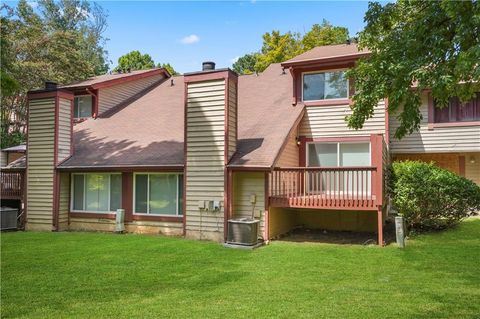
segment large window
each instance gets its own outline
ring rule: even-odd
[[[303,75],[303,101],[309,101],[348,98],[348,80],[345,75],[345,71],[333,71],[331,72],[305,73]]]
[[[86,212],[111,212],[121,208],[121,185],[122,181],[121,174],[88,173],[84,174],[72,174],[72,185],[71,208],[72,211]]]
[[[480,93],[478,93],[476,97],[470,101],[466,103],[462,104],[459,99],[455,97],[450,99],[448,106],[441,108],[434,107],[434,122],[437,123],[462,122],[475,121],[480,121]]]
[[[91,117],[92,115],[92,96],[90,95],[85,95],[83,96],[76,96],[74,99],[74,118],[84,118]]]
[[[183,175],[179,174],[163,173],[157,173],[155,174],[135,174],[134,211],[137,214],[166,215],[183,215]]]

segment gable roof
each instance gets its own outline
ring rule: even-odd
[[[121,83],[140,79],[146,77],[164,73],[166,77],[170,77],[170,75],[166,69],[160,68],[152,68],[154,69],[142,70],[138,70],[132,71],[128,73],[124,73],[106,74],[93,77],[86,80],[62,86],[59,88],[66,89],[70,89],[70,90],[87,88],[97,89],[102,87],[106,87],[114,85]]]
[[[184,83],[183,76],[172,77],[175,85],[171,86],[170,81],[165,81],[125,107],[105,118],[90,119],[74,126],[74,155],[59,166],[63,168],[72,168],[157,167],[182,167],[184,163]],[[275,160],[291,128],[302,112],[302,106],[292,106],[291,99],[292,77],[287,73],[283,73],[280,64],[272,64],[262,74],[239,76],[238,83],[238,136],[237,151],[229,163],[233,167],[270,167]]]
[[[356,58],[363,56],[369,55],[371,52],[365,49],[359,50],[358,46],[355,42],[350,44],[346,44],[332,45],[322,46],[316,47],[306,52],[284,62],[280,64],[285,67],[314,62],[321,62],[322,60],[326,60]]]

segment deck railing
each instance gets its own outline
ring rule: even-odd
[[[24,187],[24,173],[17,171],[0,171],[0,185],[1,197],[4,199],[22,199]]]
[[[270,173],[269,182],[269,191],[270,205],[276,207],[322,208],[341,209],[372,209],[381,204],[382,200],[378,187],[382,188],[382,174],[377,174],[377,167],[296,167],[294,168],[276,168]]]

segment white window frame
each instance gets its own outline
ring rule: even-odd
[[[350,80],[347,76],[347,97],[328,99],[307,100],[304,100],[304,75],[307,74],[312,74],[329,73],[342,71],[345,72],[349,70],[347,68],[343,68],[341,69],[331,69],[327,70],[315,71],[302,72],[301,75],[301,95],[302,101],[306,102],[310,102],[331,101],[337,101],[349,99],[350,95]]]
[[[93,102],[94,97],[90,94],[83,94],[81,95],[75,95],[74,97],[73,114],[73,118],[76,119],[83,119],[87,118],[92,117],[93,112],[93,108],[94,100]],[[75,110],[75,98],[84,97],[86,96],[90,96],[91,98],[92,103],[91,108],[91,112],[89,117],[76,117]]]
[[[183,213],[179,215],[179,204],[180,200],[179,195],[179,178],[183,178],[183,173],[175,172],[135,172],[133,175],[133,204],[132,211],[134,215],[143,216],[150,216],[173,217],[183,217]],[[149,206],[150,198],[150,175],[177,175],[176,184],[176,197],[177,201],[175,214],[157,214],[149,213],[150,209],[150,204]],[[136,175],[147,175],[147,213],[137,213],[136,210]]]
[[[111,201],[111,175],[123,175],[119,173],[88,172],[89,173],[72,173],[70,177],[70,212],[98,214],[112,213],[115,212],[110,209]],[[109,187],[108,192],[108,211],[98,211],[86,210],[86,180],[85,176],[94,174],[104,174],[108,175],[108,183]],[[83,200],[83,204],[84,210],[74,210],[74,175],[84,175],[84,185]],[[123,198],[123,192],[122,195]]]
[[[336,144],[337,146],[337,165],[339,165],[340,161],[340,144],[364,144],[368,143],[369,147],[369,166],[371,166],[372,159],[371,156],[372,152],[371,151],[371,142],[369,141],[349,141],[343,142],[341,141],[331,142],[313,141],[311,142],[307,142],[306,145],[306,163],[307,167],[316,167],[314,166],[310,166],[309,163],[310,159],[309,155],[310,149],[309,145],[312,144]],[[350,167],[348,166],[336,166],[339,167]]]

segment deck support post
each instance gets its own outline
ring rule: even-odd
[[[383,231],[383,215],[382,208],[383,207],[379,206],[377,212],[378,233],[378,245],[380,246],[384,246]]]

